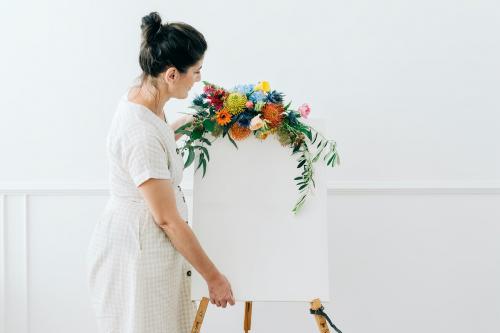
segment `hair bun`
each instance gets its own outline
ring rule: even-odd
[[[162,21],[160,15],[156,12],[151,12],[151,13],[143,17],[141,26],[143,39],[149,43],[153,40],[155,36],[161,28],[162,26]]]

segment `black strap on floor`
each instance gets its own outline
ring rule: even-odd
[[[336,332],[341,333],[342,333],[333,323],[328,316],[323,310],[324,310],[324,308],[322,305],[320,308],[316,310],[310,309],[310,313],[316,315],[324,316],[330,325]]]

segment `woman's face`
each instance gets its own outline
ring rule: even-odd
[[[195,83],[201,81],[201,70],[203,62],[203,58],[188,69],[186,73],[180,74],[172,92],[172,97],[180,99],[184,99],[188,97],[189,92]]]

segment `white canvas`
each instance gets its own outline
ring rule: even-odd
[[[238,150],[225,138],[220,137],[209,147],[210,159],[204,179],[200,169],[195,173],[193,191],[193,229],[210,258],[231,283],[236,301],[310,301],[316,297],[325,302],[329,301],[326,207],[325,168],[320,160],[315,165],[316,189],[296,216],[291,212],[299,195],[294,178],[300,175],[302,169],[297,169],[298,154],[292,156],[289,148],[281,146],[274,136],[270,136],[263,142],[252,136],[238,143]],[[193,270],[191,299],[196,300],[209,296],[206,283],[198,273]]]

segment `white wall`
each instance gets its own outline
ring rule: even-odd
[[[107,173],[104,141],[117,99],[140,71],[137,62],[140,16],[157,9],[166,20],[188,21],[204,33],[209,45],[202,73],[203,79],[227,86],[268,79],[274,88],[285,91],[296,105],[309,101],[316,116],[329,119],[329,135],[337,140],[343,165],[330,173],[330,259],[332,303],[326,306],[344,332],[443,332],[497,332],[500,328],[500,254],[500,139],[499,92],[500,84],[500,43],[496,33],[500,28],[500,4],[490,0],[464,1],[439,0],[409,1],[277,1],[231,2],[157,1],[29,1],[0,3],[0,152],[0,192],[5,195],[1,212],[0,246],[0,332],[90,332],[95,328],[86,298],[81,257],[91,229],[105,201]],[[253,330],[266,333],[279,329],[311,331],[316,328],[306,309],[297,304],[254,304]],[[209,309],[204,326],[207,332],[227,332],[241,329],[243,309],[240,304],[232,309]],[[167,116],[172,120],[190,104],[188,99],[167,104]],[[199,84],[190,96],[201,90]]]

